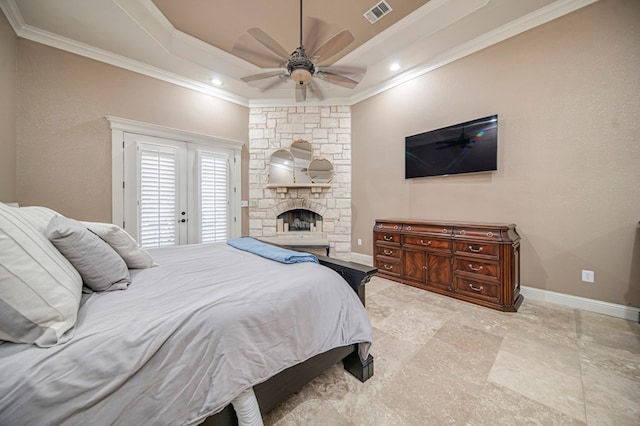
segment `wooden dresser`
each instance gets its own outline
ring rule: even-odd
[[[382,277],[498,310],[516,312],[524,299],[520,292],[520,239],[514,224],[476,223],[399,219],[381,219],[376,221],[373,231],[374,266],[378,268],[378,274]]]

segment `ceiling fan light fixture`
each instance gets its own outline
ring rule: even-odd
[[[312,76],[311,72],[308,69],[304,68],[296,68],[291,71],[290,75],[292,80],[297,84],[301,84],[302,85],[307,83],[311,80]]]

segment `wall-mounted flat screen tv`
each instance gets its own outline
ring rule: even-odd
[[[405,179],[433,176],[442,176],[455,174],[484,172],[497,170],[497,143],[498,115],[494,115],[406,137],[405,142]]]

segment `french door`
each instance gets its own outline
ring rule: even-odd
[[[231,163],[235,158],[232,151],[194,143],[188,143],[151,136],[128,133],[124,133],[124,228],[145,247],[156,247],[173,245],[225,241],[233,236],[233,223],[236,219],[230,200],[235,189],[231,181]]]

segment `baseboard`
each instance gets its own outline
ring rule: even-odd
[[[550,302],[569,307],[607,315],[631,321],[639,321],[640,317],[640,308],[636,308],[597,300],[539,289],[531,287],[521,286],[521,292],[525,299]]]
[[[607,315],[627,320],[640,322],[640,308],[637,308],[576,296],[545,290],[525,286],[521,286],[521,292],[525,299],[549,302],[573,308]],[[352,252],[350,256],[351,260],[369,266],[373,266],[373,256]]]
[[[361,264],[369,266],[373,266],[373,256],[358,253],[352,252],[350,254],[350,260]]]

